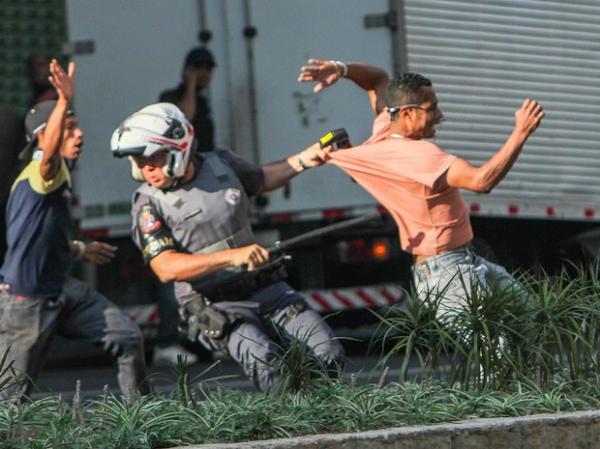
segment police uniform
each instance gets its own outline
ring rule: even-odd
[[[167,249],[185,253],[206,254],[251,244],[257,242],[250,224],[250,197],[258,191],[263,179],[262,169],[243,160],[228,150],[216,149],[212,153],[195,154],[196,173],[193,179],[172,189],[160,190],[145,183],[134,193],[132,210],[133,220],[132,235],[146,262]],[[329,327],[316,312],[306,307],[303,298],[286,283],[278,279],[278,270],[273,270],[265,285],[257,285],[254,290],[240,292],[238,296],[211,303],[205,310],[211,323],[217,320],[217,325],[199,334],[197,339],[210,350],[225,349],[264,392],[278,386],[279,380],[269,365],[279,348],[273,339],[281,332],[306,338],[315,355],[328,365],[332,365],[344,352]],[[175,283],[175,292],[180,305],[204,300],[201,285],[209,279],[227,275],[227,270],[221,270],[194,281]],[[223,328],[219,326],[219,315],[223,316],[228,326]]]
[[[84,340],[100,345],[117,360],[119,368],[119,383],[123,393],[129,397],[137,391],[148,394],[149,388],[145,381],[144,353],[141,333],[134,323],[106,298],[80,281],[66,278],[70,262],[69,231],[71,219],[70,210],[70,174],[62,157],[59,173],[47,182],[40,174],[41,151],[36,151],[34,159],[24,169],[13,184],[7,207],[7,239],[8,249],[0,274],[0,357],[10,348],[9,358],[16,372],[15,382],[0,392],[0,399],[14,400],[29,392],[40,370],[53,335],[57,334],[67,338]]]

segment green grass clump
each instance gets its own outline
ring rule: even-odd
[[[488,292],[475,283],[466,291],[464,304],[450,313],[440,308],[441,294],[432,294],[421,300],[412,295],[403,306],[393,308],[381,319],[380,336],[389,351],[382,356],[382,364],[388,364],[392,357],[402,357],[400,380],[405,380],[409,362],[416,357],[422,378],[440,380],[451,386],[466,390],[507,389],[516,382],[525,383],[541,388],[548,388],[557,380],[575,384],[589,380],[600,373],[600,283],[598,275],[598,265],[587,268],[578,268],[578,276],[569,276],[565,270],[556,276],[535,278],[523,274],[518,279],[524,290],[494,287]]]
[[[336,379],[326,385],[322,383],[312,392],[286,392],[279,395],[222,390],[217,388],[197,392],[201,398],[197,403],[184,405],[180,399],[160,396],[147,396],[129,403],[112,395],[82,405],[82,415],[78,417],[72,406],[55,397],[3,407],[0,411],[0,448],[27,449],[45,448],[146,449],[208,443],[241,441],[329,432],[353,432],[394,426],[438,423],[481,417],[520,416],[538,412],[548,412],[582,410],[596,407],[600,382],[588,382],[575,386],[563,382],[544,392],[521,383],[516,385],[513,391],[469,390],[450,388],[435,382],[415,382],[393,383],[380,387],[373,385],[352,385]]]
[[[355,375],[348,381],[326,375],[328,367],[307,352],[306,336],[283,338],[279,357],[269,363],[283,378],[281,388],[268,394],[224,390],[215,380],[190,379],[183,359],[177,366],[173,393],[165,396],[153,395],[130,401],[106,394],[94,401],[82,402],[78,387],[72,405],[57,397],[0,406],[0,449],[42,448],[149,449],[197,444],[241,441],[331,432],[351,432],[395,426],[437,423],[484,417],[524,416],[534,413],[560,412],[600,408],[600,283],[597,266],[579,269],[578,276],[568,276],[566,271],[556,276],[537,278],[522,275],[519,280],[527,293],[497,288],[487,291],[475,285],[470,286],[464,306],[451,312],[440,310],[440,295],[432,295],[422,302],[412,297],[401,307],[391,309],[381,320],[381,337],[389,351],[382,354],[381,365],[386,366],[399,357],[400,377],[387,384],[388,370],[384,371],[378,384],[357,384]],[[419,378],[410,378],[408,368],[412,360],[417,360],[420,370]],[[2,358],[0,368],[6,382],[10,382],[10,365]]]

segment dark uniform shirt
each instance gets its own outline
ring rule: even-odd
[[[179,252],[196,254],[213,252],[254,243],[255,239],[250,223],[250,205],[249,196],[256,194],[263,181],[263,173],[261,168],[245,161],[228,150],[217,149],[209,154],[197,154],[195,159],[196,173],[193,179],[173,189],[163,191],[155,188],[146,183],[139,187],[133,198],[132,216],[133,220],[132,237],[147,263],[163,251],[174,249]],[[181,301],[189,299],[196,294],[192,282],[177,282],[175,286],[177,298]]]
[[[56,178],[45,182],[40,173],[40,160],[33,159],[19,175],[13,185],[8,202],[6,215],[7,225],[7,250],[5,260],[0,271],[1,282],[10,284],[10,293],[27,296],[54,297],[60,294],[69,267],[70,251],[68,238],[70,223],[70,176],[63,159]]]
[[[194,117],[190,120],[194,128],[198,145],[197,150],[203,152],[212,151],[214,148],[214,126],[211,116],[211,112],[207,98],[198,91],[196,98],[196,108]],[[185,84],[180,84],[177,88],[163,92],[159,97],[159,101],[172,103],[177,105],[183,98],[185,91]]]

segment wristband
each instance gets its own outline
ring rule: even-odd
[[[81,260],[83,257],[85,253],[86,248],[86,244],[82,241],[78,240],[73,240],[72,243],[75,247],[75,253],[74,258],[77,260]]]
[[[302,155],[298,155],[297,158],[298,166],[302,169],[297,171],[303,171],[309,169],[310,167],[306,165],[301,156]]]
[[[337,60],[331,60],[335,67],[337,72],[339,73],[341,77],[346,77],[348,73],[348,66],[344,62]]]

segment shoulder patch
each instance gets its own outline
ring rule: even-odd
[[[146,234],[156,233],[161,227],[162,225],[161,221],[158,219],[152,207],[148,205],[144,205],[140,210],[138,214],[138,225],[141,231]]]
[[[136,244],[142,252],[143,259],[147,263],[153,258],[164,251],[175,248],[175,242],[167,226],[162,223],[161,218],[150,204],[145,204],[138,210],[133,237]]]
[[[235,188],[228,188],[225,192],[225,201],[230,204],[230,205],[235,206],[240,203],[241,196],[241,192],[239,189]]]

